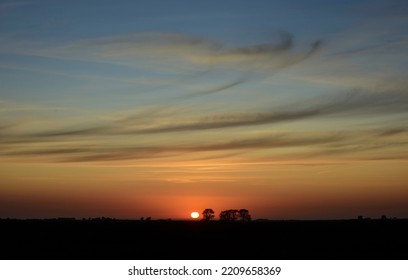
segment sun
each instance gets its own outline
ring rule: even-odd
[[[191,212],[190,216],[194,219],[196,219],[201,215],[197,212]]]

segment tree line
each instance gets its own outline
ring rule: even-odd
[[[222,221],[238,221],[236,220],[245,221],[251,221],[251,215],[250,215],[248,210],[246,209],[239,209],[241,210],[233,209],[227,209],[229,210],[224,210],[220,212],[219,216],[219,220]],[[202,220],[207,221],[213,220],[215,217],[215,212],[211,209],[208,208],[203,211],[202,214],[203,217]]]

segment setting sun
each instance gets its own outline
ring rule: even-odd
[[[194,219],[196,219],[201,215],[197,212],[193,212],[189,215]]]

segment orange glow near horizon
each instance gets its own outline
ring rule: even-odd
[[[37,165],[23,164],[8,167],[4,164],[0,172],[3,184],[0,193],[0,211],[4,217],[48,217],[63,216],[88,217],[105,216],[136,219],[141,217],[185,219],[185,213],[194,208],[200,212],[207,208],[214,209],[216,218],[222,210],[244,208],[249,210],[253,218],[296,219],[324,217],[349,218],[359,215],[370,216],[388,215],[401,217],[407,215],[407,208],[403,198],[408,197],[408,191],[405,186],[407,177],[406,168],[399,162],[390,162],[386,169],[381,163],[351,162],[347,164],[316,166],[312,165],[301,167],[284,165],[265,168],[265,172],[259,173],[259,169],[242,169],[236,177],[232,170],[205,170],[208,178],[224,176],[230,180],[216,181],[204,180],[205,176],[199,168],[195,174],[201,174],[199,179],[194,179],[194,170],[190,170],[190,180],[167,180],[168,177],[181,176],[170,169],[159,176],[138,178],[134,176],[134,167],[114,167],[82,166],[81,168],[61,165]],[[256,181],[251,180],[254,170],[258,172]]]

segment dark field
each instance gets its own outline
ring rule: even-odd
[[[0,220],[0,232],[1,238],[0,259],[167,259],[408,259],[408,220],[360,220],[322,221],[285,221],[221,222],[158,221],[99,220]]]

